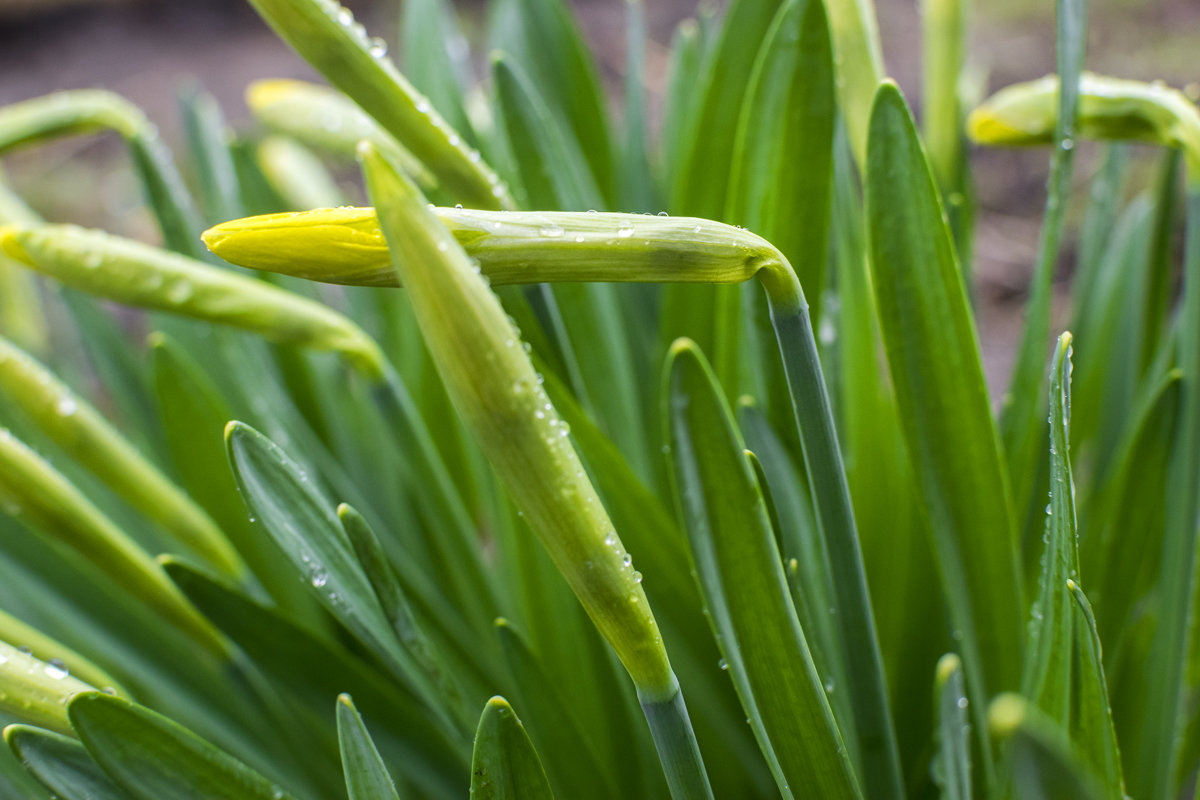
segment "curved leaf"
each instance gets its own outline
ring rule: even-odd
[[[177,723],[151,710],[103,693],[88,692],[76,696],[67,707],[71,724],[89,753],[115,783],[137,800],[161,800],[168,797],[174,800],[295,800],[283,788],[262,776],[231,755],[217,748]]]
[[[5,741],[21,761],[26,770],[57,797],[63,800],[127,800],[128,796],[115,786],[78,740],[38,728],[22,725],[10,725],[4,729]]]

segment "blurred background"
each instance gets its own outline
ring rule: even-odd
[[[62,89],[96,87],[115,90],[142,108],[160,127],[169,144],[181,138],[176,97],[188,86],[201,86],[217,98],[234,128],[249,123],[241,92],[249,81],[266,77],[316,78],[313,72],[269,31],[244,0],[0,0],[0,105]],[[995,394],[1006,381],[1038,235],[1049,155],[1047,150],[977,151],[972,156],[978,205],[975,266],[977,312],[989,381]],[[3,164],[13,186],[44,216],[153,239],[155,234],[122,145],[114,135],[77,138],[5,157]],[[1088,66],[1093,71],[1130,78],[1157,79],[1195,91],[1200,80],[1200,3],[1195,0],[1090,0]],[[972,79],[983,93],[1053,71],[1054,7],[1052,0],[994,0],[974,3],[969,57]],[[875,0],[888,72],[897,79],[920,115],[920,21],[917,0]],[[569,0],[593,48],[619,115],[619,93],[625,67],[624,0]],[[652,104],[662,97],[670,36],[678,22],[698,12],[695,0],[646,0],[650,42],[646,51],[648,91]],[[372,34],[395,46],[400,0],[347,0],[347,4]],[[471,42],[478,40],[486,5],[482,0],[457,3],[462,29]],[[1076,165],[1076,185],[1081,185],[1094,167],[1094,150],[1084,146]],[[1070,272],[1071,246],[1068,238],[1059,273],[1064,286]],[[482,75],[485,52],[475,51],[477,71]]]

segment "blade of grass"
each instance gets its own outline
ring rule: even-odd
[[[953,627],[960,647],[980,733],[984,731],[982,716],[988,696],[1017,685],[1023,642],[1023,604],[1009,491],[979,358],[978,341],[936,189],[904,100],[894,84],[886,83],[879,90],[873,114],[867,185],[867,203],[872,267],[882,333],[915,482],[930,524]],[[985,746],[984,772],[990,777],[992,770]]]
[[[343,693],[338,696],[337,709],[338,736],[349,800],[400,800],[394,783],[369,732],[349,695]]]
[[[497,696],[489,700],[480,719],[476,734],[472,767],[471,796],[488,800],[541,800],[553,797],[538,755],[531,744],[523,726],[506,699]]]
[[[745,708],[782,793],[790,797],[792,787],[809,787],[825,798],[861,797],[851,764],[788,593],[774,537],[754,476],[743,455],[743,446],[710,368],[693,344],[684,340],[673,345],[667,369],[664,412],[669,429],[677,496],[681,501],[698,577],[714,629]]]

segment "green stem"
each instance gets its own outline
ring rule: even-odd
[[[673,800],[690,800],[694,798],[714,798],[682,694],[677,687],[672,696],[665,700],[652,699],[639,697]]]
[[[843,638],[844,656],[861,759],[860,769],[867,797],[905,797],[880,650],[844,465],[804,293],[787,263],[780,269],[765,269],[759,273],[767,291],[771,314],[792,398],[813,499],[830,566],[836,610],[842,628],[854,634]]]
[[[1167,490],[1167,527],[1164,536],[1158,606],[1159,618],[1149,663],[1155,679],[1149,682],[1145,721],[1147,735],[1142,737],[1143,757],[1137,761],[1142,767],[1139,784],[1146,797],[1172,797],[1179,792],[1175,783],[1182,732],[1180,711],[1187,708],[1184,699],[1186,661],[1189,655],[1192,620],[1192,596],[1195,582],[1197,519],[1200,508],[1200,316],[1200,189],[1195,176],[1189,176],[1183,298],[1179,320],[1178,365],[1182,371],[1182,392]]]

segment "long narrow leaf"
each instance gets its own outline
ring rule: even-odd
[[[774,537],[754,476],[742,453],[743,446],[710,369],[695,346],[685,341],[674,344],[667,375],[666,408],[677,493],[681,500],[699,580],[718,640],[765,755],[775,764],[775,775],[781,791],[789,795],[792,787],[806,787],[827,798],[857,797],[861,795],[847,753],[791,602]]]
[[[867,192],[872,267],[883,337],[915,480],[932,529],[939,566],[952,622],[961,645],[968,686],[981,730],[986,697],[1017,685],[1023,642],[1023,598],[1017,566],[1015,533],[1009,492],[980,363],[978,341],[938,195],[905,102],[894,84],[884,84],[879,91],[872,116]]]
[[[476,733],[474,755],[472,761],[471,796],[488,800],[549,800],[553,797],[539,758],[512,707],[501,697],[493,697],[486,705]]]

